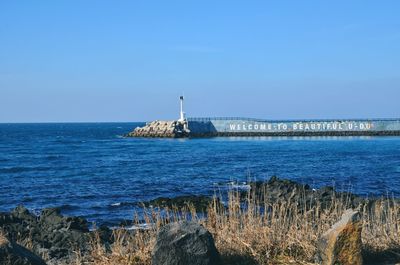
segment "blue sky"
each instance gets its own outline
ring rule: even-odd
[[[0,122],[115,121],[141,121],[178,118],[178,97],[183,91],[186,98],[186,111],[188,116],[241,116],[272,119],[400,117],[400,1],[175,1],[10,1],[0,1]]]

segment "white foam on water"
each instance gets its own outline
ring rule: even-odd
[[[135,230],[147,230],[153,227],[154,227],[155,224],[150,224],[145,223],[141,224],[136,224],[128,227],[114,226],[109,229],[115,230],[118,229],[122,229],[130,231]]]
[[[237,189],[250,190],[251,188],[250,184],[249,184],[246,182],[228,181],[230,182],[224,183],[220,183],[214,182],[213,184],[214,186],[218,186],[232,188]]]
[[[233,184],[229,186],[236,189],[250,190],[250,188],[251,188],[249,184]]]

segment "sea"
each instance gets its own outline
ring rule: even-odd
[[[267,181],[272,175],[309,184],[316,189],[322,186],[331,186],[365,196],[400,197],[400,137],[233,137],[182,139],[125,138],[124,134],[145,123],[36,123],[32,124],[0,124],[0,212],[9,211],[21,204],[36,213],[47,207],[60,207],[64,215],[85,217],[91,222],[110,225],[117,224],[122,220],[132,219],[134,214],[140,210],[140,203],[160,197],[173,197],[183,195],[208,195],[219,194],[232,187],[245,189],[250,181]]]

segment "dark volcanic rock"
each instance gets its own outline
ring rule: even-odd
[[[15,243],[11,242],[3,236],[0,235],[0,264],[3,265],[46,265],[46,263],[39,257],[27,249]]]
[[[12,216],[18,219],[24,220],[28,222],[35,222],[37,219],[35,215],[29,212],[29,210],[24,207],[20,205],[21,206],[17,206],[11,213]]]
[[[87,222],[85,219],[78,217],[65,217],[61,215],[60,210],[59,208],[47,208],[42,211],[40,218],[40,222],[44,227],[51,228],[65,228],[73,230],[75,230],[83,232],[87,232],[89,231]]]
[[[305,206],[312,207],[318,204],[324,209],[330,207],[333,201],[340,201],[345,204],[350,208],[354,208],[367,201],[363,198],[347,192],[336,192],[333,187],[323,187],[319,189],[313,189],[308,185],[295,182],[290,180],[280,179],[274,176],[267,182],[254,182],[250,183],[251,191],[256,198],[263,202],[271,203],[282,202],[282,201],[287,202],[297,203],[299,209],[303,209]],[[247,193],[243,193],[244,197]]]
[[[25,207],[19,206],[10,213],[0,213],[0,227],[11,241],[26,242],[30,242],[35,253],[43,256],[47,256],[50,260],[69,259],[72,252],[78,249],[84,252],[88,249],[88,243],[91,237],[86,219],[78,217],[66,217],[61,215],[59,208],[54,208],[44,209],[39,217],[31,213]]]
[[[176,208],[181,209],[184,207],[191,206],[189,205],[194,206],[197,212],[205,212],[212,201],[214,199],[208,196],[177,196],[179,197],[169,198],[162,197],[149,201],[150,202],[145,202],[145,206],[153,206],[163,208],[167,207],[169,208],[178,207]]]
[[[47,209],[43,209],[40,216],[40,221],[43,225],[50,226],[55,226],[62,225],[63,221],[63,217],[60,212],[60,209],[58,208],[45,208]]]
[[[157,236],[157,241],[152,254],[152,265],[177,265],[181,264],[202,265],[214,265],[221,264],[219,254],[216,248],[211,234],[202,226],[196,223],[184,221],[185,222],[172,223],[167,225],[162,228]]]

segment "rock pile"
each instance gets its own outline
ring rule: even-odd
[[[43,257],[47,257],[48,264],[59,264],[62,262],[68,264],[74,251],[79,250],[83,253],[87,251],[88,245],[92,235],[88,228],[88,224],[85,219],[78,217],[71,217],[61,216],[59,208],[52,208],[44,209],[39,216],[30,213],[26,208],[19,206],[10,213],[0,213],[0,229],[10,242],[23,242],[27,243],[35,254]],[[22,247],[13,245],[13,249],[21,250]]]
[[[154,121],[147,124],[143,127],[138,127],[133,131],[127,134],[127,137],[158,137],[173,138],[177,138],[188,137],[189,133],[188,127],[186,121],[183,122],[179,121]]]

